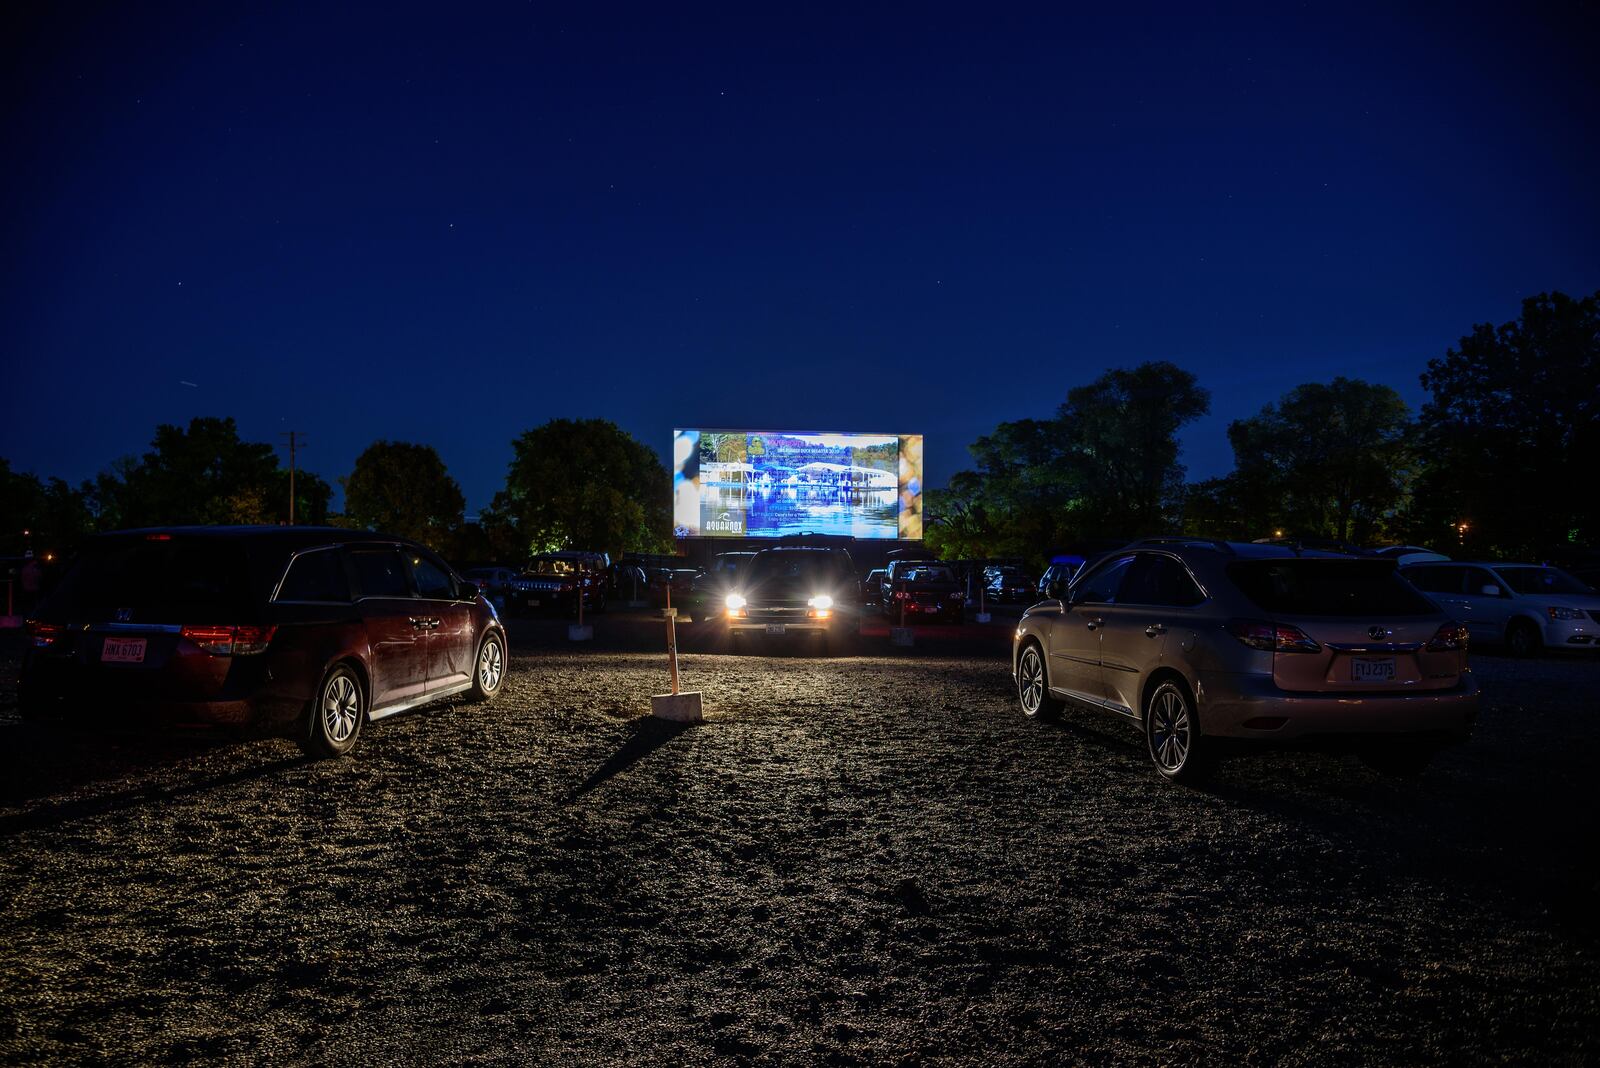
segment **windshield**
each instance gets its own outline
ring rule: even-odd
[[[838,569],[828,554],[819,552],[766,551],[754,557],[746,572],[749,583],[756,585],[774,584],[781,585],[838,578]]]
[[[1390,561],[1327,559],[1271,559],[1230,564],[1228,574],[1243,594],[1264,611],[1289,616],[1336,617],[1363,616],[1424,616],[1436,613],[1432,605],[1401,578]]]
[[[531,574],[561,576],[579,574],[581,569],[575,561],[558,558],[538,558],[531,563],[528,570]]]
[[[1528,566],[1524,567],[1500,567],[1496,569],[1505,582],[1515,591],[1522,594],[1586,594],[1594,592],[1587,584],[1557,568]]]

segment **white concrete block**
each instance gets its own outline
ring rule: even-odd
[[[910,627],[897,626],[890,628],[890,636],[891,644],[896,646],[909,647],[914,646],[914,630]]]
[[[978,623],[989,623],[992,619],[992,614],[987,612],[974,613],[973,619]]]
[[[704,721],[701,691],[690,691],[676,694],[652,695],[652,716],[670,721],[696,723]]]
[[[569,624],[568,629],[568,636],[570,641],[576,642],[593,640],[593,626],[586,624],[582,625],[574,624]]]

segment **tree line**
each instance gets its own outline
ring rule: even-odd
[[[1420,374],[1430,398],[1415,414],[1393,388],[1346,377],[1300,385],[1227,430],[1235,467],[1223,477],[1187,482],[1176,434],[1210,410],[1210,393],[1193,374],[1165,360],[1110,371],[1071,390],[1052,416],[1003,423],[969,447],[975,463],[926,496],[926,541],[940,556],[1031,558],[1078,543],[1168,533],[1247,539],[1278,534],[1364,544],[1406,542],[1509,556],[1544,555],[1561,546],[1600,546],[1600,501],[1588,469],[1600,449],[1600,292],[1580,300],[1554,292],[1528,298],[1512,323],[1477,325]],[[522,561],[532,552],[568,547],[655,553],[671,549],[670,479],[656,453],[609,421],[557,419],[513,439],[505,486],[482,513],[469,521],[461,489],[431,445],[377,440],[364,451],[342,483],[345,511],[331,514],[332,486],[312,472],[296,472],[296,520],[388,531],[435,546],[458,561]],[[185,426],[159,425],[147,453],[123,459],[81,486],[14,471],[0,458],[0,551],[15,556],[26,543],[63,552],[93,531],[155,525],[287,522],[290,478],[272,445],[241,440],[233,418],[200,417]]]
[[[1600,546],[1600,499],[1588,470],[1600,445],[1600,292],[1578,300],[1558,292],[1526,298],[1519,319],[1497,326],[1481,323],[1419,376],[1430,398],[1415,415],[1394,388],[1341,376],[1297,386],[1254,415],[1229,424],[1235,468],[1223,477],[1188,483],[1179,457],[1178,430],[1210,411],[1210,395],[1193,374],[1167,361],[1114,370],[1070,391],[1052,418],[1005,422],[970,446],[974,467],[953,475],[946,489],[929,493],[927,541],[941,555],[965,558],[996,556],[1032,559],[1077,544],[1161,533],[1248,540],[1279,535],[1360,544],[1413,543],[1486,555],[1541,556],[1572,546]]]

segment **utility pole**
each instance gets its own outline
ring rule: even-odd
[[[289,525],[295,525],[295,488],[296,456],[297,446],[305,445],[305,436],[297,434],[294,430],[284,432],[281,436],[285,438],[289,451],[290,464],[289,479]]]

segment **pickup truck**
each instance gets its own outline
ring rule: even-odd
[[[892,621],[898,622],[903,607],[905,621],[931,618],[960,624],[964,619],[965,591],[949,563],[935,560],[894,560],[889,563],[882,580],[881,591],[882,612]]]

